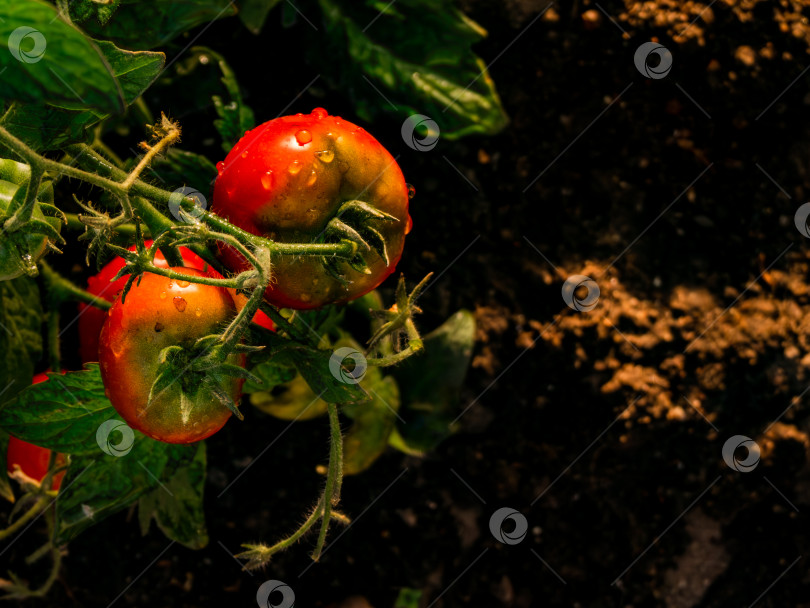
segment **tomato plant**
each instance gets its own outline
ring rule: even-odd
[[[219,165],[214,192],[213,211],[243,229],[279,242],[329,242],[355,238],[366,251],[374,251],[364,259],[359,257],[342,261],[285,257],[276,261],[274,280],[266,291],[266,299],[273,305],[298,309],[316,308],[356,298],[372,290],[393,273],[402,253],[405,236],[412,226],[408,212],[409,188],[395,159],[374,137],[357,125],[316,108],[311,114],[276,118],[246,133]],[[224,247],[223,254],[230,268],[243,270],[247,264],[232,248]]]
[[[267,415],[294,422],[325,417],[330,440],[322,490],[301,526],[279,542],[243,544],[246,569],[258,568],[311,530],[318,529],[310,557],[320,559],[332,523],[350,521],[338,508],[343,476],[365,472],[390,446],[415,456],[431,446],[422,429],[441,439],[451,433],[451,408],[461,379],[435,376],[449,361],[466,370],[473,328],[467,312],[423,337],[414,320],[427,279],[384,283],[400,262],[411,223],[409,201],[413,193],[396,159],[366,128],[400,135],[399,125],[371,124],[380,113],[370,97],[354,96],[354,83],[373,78],[399,96],[398,119],[409,121],[419,108],[446,115],[445,137],[497,132],[507,121],[497,95],[470,46],[483,33],[451,6],[401,0],[398,10],[425,17],[430,37],[451,28],[460,35],[427,58],[415,52],[396,19],[380,18],[375,28],[389,38],[388,76],[357,45],[377,44],[352,24],[366,19],[371,8],[323,3],[321,17],[341,51],[313,56],[325,66],[343,55],[342,68],[324,78],[336,95],[353,95],[349,121],[318,108],[308,114],[249,107],[227,58],[215,50],[172,42],[194,27],[236,14],[234,3],[218,0],[144,3],[24,0],[0,6],[0,78],[0,225],[0,345],[7,364],[0,367],[0,473],[19,464],[32,480],[44,475],[42,466],[68,467],[52,485],[23,484],[25,512],[0,531],[0,542],[42,515],[49,541],[36,555],[50,554],[54,570],[37,590],[15,576],[4,589],[12,599],[44,595],[57,579],[64,545],[107,517],[136,507],[144,534],[152,521],[173,541],[198,550],[208,543],[203,503],[209,439],[233,416],[268,425]],[[427,353],[411,368],[445,389],[441,398],[400,389],[396,367],[418,353]],[[259,33],[274,2],[239,1],[239,17],[250,32]],[[180,147],[186,104],[209,103],[217,119],[187,129],[189,148]],[[65,375],[28,386],[28,380],[46,366]],[[12,502],[17,498],[7,476],[0,474],[0,494]],[[211,142],[219,142],[227,157],[217,166],[212,162]],[[421,419],[412,432],[398,412]],[[464,98],[459,107],[444,107],[449,94]],[[412,151],[419,135],[403,140]],[[169,62],[161,48],[179,52]],[[417,64],[425,80],[412,80]],[[444,356],[431,360],[430,347]]]

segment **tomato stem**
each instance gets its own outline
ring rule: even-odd
[[[4,540],[12,535],[25,526],[30,521],[46,508],[51,500],[48,496],[42,496],[37,499],[35,503],[16,520],[14,522],[4,529],[0,530],[0,541]]]
[[[343,478],[343,438],[338,415],[338,404],[327,402],[327,408],[330,425],[330,453],[325,488],[315,507],[308,517],[294,533],[271,546],[261,545],[243,545],[248,551],[238,554],[237,557],[249,559],[244,569],[252,569],[266,565],[274,554],[289,547],[298,540],[320,520],[321,524],[319,535],[311,556],[314,561],[318,560],[322,554],[330,521],[346,524],[350,521],[344,514],[332,510],[339,502]]]
[[[343,474],[343,439],[338,416],[338,408],[336,403],[327,402],[330,425],[330,455],[325,489],[323,499],[322,522],[317,542],[311,556],[314,561],[318,561],[323,550],[332,514],[332,507],[338,503],[342,484]]]
[[[108,310],[112,307],[111,303],[82,289],[52,269],[48,263],[42,260],[38,263],[51,303],[57,306],[63,302],[72,300],[82,302],[96,307],[102,310]]]

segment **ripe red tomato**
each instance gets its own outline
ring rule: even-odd
[[[266,291],[266,300],[279,307],[310,309],[357,298],[375,288],[393,272],[402,252],[405,236],[410,229],[408,186],[394,158],[375,138],[358,126],[317,108],[309,115],[300,114],[274,119],[247,132],[218,167],[219,174],[215,184],[212,211],[245,230],[280,242],[311,243],[323,238],[328,223],[337,216],[339,208],[348,201],[359,200],[394,217],[397,221],[362,218],[345,216],[340,219],[356,228],[367,241],[385,242],[389,263],[374,251],[364,254],[371,274],[362,274],[343,261],[336,264],[346,283],[326,272],[320,257],[277,256],[273,261],[273,281]],[[246,261],[233,249],[225,247],[221,251],[226,265],[237,272],[246,269]]]
[[[107,315],[105,311],[90,305],[79,303],[79,314],[80,354],[82,362],[98,361],[99,341],[100,332]],[[126,265],[123,257],[116,257],[105,265],[96,275],[88,279],[87,292],[111,302],[125,285],[128,277],[125,276],[111,283],[112,278]],[[186,247],[180,247],[179,250],[185,267],[198,269],[213,277],[221,278],[220,274],[208,265],[204,259]],[[274,326],[271,320],[261,311],[257,311],[252,321],[272,331]],[[169,266],[159,249],[154,259],[155,266],[165,268]],[[247,299],[236,294],[234,289],[231,294],[240,311]],[[154,241],[146,239],[145,246],[150,247]],[[135,251],[134,244],[128,250]]]
[[[15,465],[19,466],[23,473],[28,477],[40,483],[47,473],[51,454],[51,450],[24,441],[11,435],[7,451],[7,470],[9,474],[15,472]],[[52,482],[52,490],[58,490],[66,471],[62,471],[54,476]],[[44,373],[35,375],[31,384],[36,384],[47,381],[49,377]],[[65,465],[65,457],[59,454],[56,461],[57,466]]]
[[[166,347],[177,345],[191,348],[199,338],[219,332],[236,315],[236,307],[227,290],[223,288],[176,280],[145,272],[139,285],[135,283],[123,303],[118,298],[110,310],[101,332],[99,351],[100,369],[107,395],[113,405],[129,426],[159,440],[171,443],[189,443],[205,439],[220,429],[231,415],[231,411],[207,389],[200,386],[200,375],[191,372],[181,374],[175,382],[160,392],[147,408],[147,401],[159,367],[158,355]],[[218,387],[238,402],[242,381],[231,376],[216,377]],[[199,269],[178,267],[173,269],[189,276],[207,276]],[[244,366],[245,355],[230,355],[228,363]]]
[[[107,315],[104,310],[80,302],[78,319],[80,339],[80,355],[83,362],[98,361],[99,334]],[[111,283],[112,278],[126,265],[123,257],[116,257],[105,265],[96,275],[88,279],[87,292],[111,302],[125,285],[128,278],[127,275]],[[205,271],[214,272],[202,258],[189,249],[181,246],[180,251],[185,266]],[[154,259],[154,265],[164,268],[169,266],[159,249]],[[144,245],[149,248],[154,241],[146,240]],[[134,244],[128,249],[135,252]]]

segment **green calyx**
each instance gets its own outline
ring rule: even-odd
[[[61,227],[66,220],[63,215],[53,204],[53,189],[50,181],[40,182],[36,197],[30,204],[30,208],[26,213],[30,214],[28,221],[18,219],[20,214],[24,213],[26,193],[26,186],[2,178],[25,178],[26,172],[19,168],[28,166],[11,161],[0,161],[0,254],[0,280],[8,280],[23,275],[36,276],[38,272],[36,264],[48,249],[59,252],[57,246],[65,243],[60,233]],[[11,172],[9,163],[16,165]]]

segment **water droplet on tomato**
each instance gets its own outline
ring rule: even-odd
[[[322,150],[324,151],[319,151],[315,153],[316,157],[323,163],[327,164],[331,163],[334,159],[334,152],[331,150]]]
[[[171,279],[168,284],[168,289],[172,289],[173,287],[173,282]]]
[[[160,332],[164,329],[164,325],[162,323],[158,322],[157,321],[154,327],[154,331],[159,333]]]
[[[243,159],[248,157],[248,152],[247,150],[243,152],[242,152],[241,156]]]
[[[164,290],[160,295],[160,299],[166,299],[167,295],[167,294]]]
[[[308,294],[301,294],[299,297],[300,301],[305,303],[310,301],[311,300],[311,296]]]
[[[189,286],[191,282],[183,280],[178,280],[177,282],[177,286],[181,288],[185,288]]]
[[[202,315],[202,312],[200,308],[196,308],[195,313],[196,316],[199,317]]]
[[[311,133],[307,130],[302,129],[295,133],[295,138],[299,145],[304,145],[312,141],[312,137]]]
[[[416,195],[416,191],[415,187],[410,184],[406,184],[407,188],[408,197],[409,199],[413,199]]]
[[[225,165],[224,161],[221,161],[217,163],[216,168],[217,166],[218,175],[222,175],[223,171],[224,171]]]
[[[312,110],[311,115],[317,119],[322,119],[328,116],[328,112],[323,108],[318,107]]]
[[[185,299],[181,297],[173,297],[173,303],[176,309],[180,312],[184,312],[187,306],[187,303]]]
[[[273,185],[273,181],[272,170],[268,170],[265,174],[261,176],[261,184],[265,190],[271,190]]]
[[[302,163],[297,160],[293,160],[288,166],[288,172],[292,175],[296,175],[301,171],[302,167]]]
[[[306,185],[309,187],[313,186],[316,182],[317,178],[317,174],[313,168],[310,175],[307,180]]]

